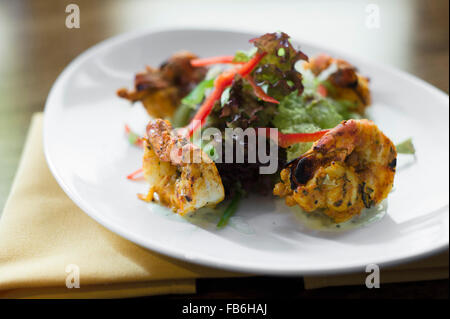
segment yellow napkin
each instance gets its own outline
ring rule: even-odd
[[[162,294],[195,293],[195,278],[224,276],[231,274],[186,263],[151,252],[132,243],[107,230],[84,213],[65,195],[50,173],[43,155],[42,140],[42,114],[36,114],[33,118],[19,168],[9,197],[0,221],[0,297],[7,298],[21,297],[28,298],[95,298],[126,297]],[[73,269],[65,269],[72,264],[79,268],[80,288],[66,288],[66,279],[76,274]]]

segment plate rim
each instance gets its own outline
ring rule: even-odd
[[[192,259],[172,248],[162,247],[157,244],[150,243],[107,220],[101,218],[102,214],[98,214],[96,209],[92,207],[67,185],[59,173],[57,166],[52,160],[49,149],[48,124],[48,113],[57,90],[67,76],[86,60],[99,50],[118,43],[157,33],[186,32],[216,32],[255,35],[254,30],[243,30],[239,31],[231,28],[182,28],[153,28],[124,33],[108,38],[86,49],[71,61],[58,76],[49,92],[44,108],[43,141],[44,155],[50,170],[56,181],[67,195],[81,210],[103,226],[124,238],[142,247],[170,257],[190,263],[219,269],[251,274],[296,275],[309,275],[348,273],[362,270],[362,265],[344,266],[325,266],[315,269],[306,270],[293,267],[285,268],[270,268],[250,266],[241,264],[237,265],[199,256]],[[419,78],[400,69],[337,49],[331,47],[331,51],[339,55],[356,59],[364,63],[378,68],[385,72],[393,74],[423,87],[435,95],[439,95],[443,99],[449,100],[449,96],[442,90]],[[448,249],[449,244],[448,240],[430,249],[424,249],[410,253],[406,253],[388,261],[374,259],[373,263],[382,266],[391,266],[431,256]],[[302,40],[295,36],[294,40],[299,43],[318,48],[324,48],[321,44],[312,41]],[[440,209],[442,213],[449,212],[449,203]]]

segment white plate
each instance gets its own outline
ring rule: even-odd
[[[142,246],[164,254],[196,263],[220,268],[252,273],[293,274],[331,273],[362,269],[370,263],[384,264],[400,262],[435,252],[448,247],[449,235],[449,101],[447,95],[419,79],[391,68],[301,42],[303,51],[309,55],[324,52],[347,59],[356,65],[363,74],[370,76],[374,103],[370,109],[370,115],[387,135],[397,142],[412,136],[417,150],[417,160],[412,162],[412,157],[401,157],[395,183],[395,191],[389,196],[387,213],[384,218],[367,226],[346,232],[325,232],[308,230],[282,202],[271,197],[259,198],[254,196],[243,202],[231,226],[217,231],[210,222],[200,225],[186,221],[157,204],[147,204],[137,199],[136,193],[145,192],[146,184],[129,182],[125,176],[141,165],[141,150],[130,146],[124,137],[123,128],[125,122],[133,121],[134,128],[142,129],[147,117],[141,115],[139,107],[131,108],[128,102],[116,97],[115,92],[118,88],[131,85],[135,73],[148,65],[157,66],[171,54],[181,49],[191,50],[204,57],[218,55],[231,54],[237,50],[250,48],[248,41],[254,34],[205,30],[176,30],[150,33],[127,34],[103,42],[88,50],[72,62],[59,77],[51,90],[45,109],[44,140],[45,152],[50,168],[59,184],[76,204],[94,219],[116,233]]]

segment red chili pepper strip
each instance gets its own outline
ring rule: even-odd
[[[262,59],[267,53],[265,52],[261,52],[263,53],[257,53],[254,55],[252,59],[251,59],[247,62],[240,68],[237,71],[240,75],[244,77],[248,75],[256,66]]]
[[[280,102],[273,98],[269,96],[264,92],[262,88],[255,83],[251,75],[249,73],[246,78],[252,87],[255,94],[258,98],[264,101],[272,103],[279,104]]]
[[[304,142],[314,142],[318,140],[328,132],[330,131],[328,130],[322,130],[317,132],[311,133],[289,133],[285,134],[278,131],[278,145],[283,148],[286,148],[294,144]],[[266,128],[266,137],[271,138],[270,133],[270,128]]]
[[[311,133],[296,133],[284,134],[280,132],[278,132],[278,142],[281,147],[285,148],[294,144],[302,142],[314,142],[318,140],[328,132],[330,130],[322,130],[317,132]]]
[[[326,97],[328,94],[327,88],[322,84],[319,84],[317,88],[317,93],[324,97]]]
[[[205,66],[213,64],[226,64],[230,63],[237,64],[241,64],[244,62],[233,62],[234,58],[234,56],[215,56],[217,57],[201,58],[193,59],[190,61],[192,66],[194,67],[198,67]]]
[[[214,84],[214,89],[213,91],[204,102],[195,115],[191,121],[189,128],[189,136],[192,136],[193,133],[201,124],[202,126],[207,117],[210,113],[213,107],[215,102],[220,98],[223,92],[227,86],[231,85],[235,75],[239,74],[244,77],[250,73],[266,54],[265,52],[261,53],[257,53],[252,59],[247,62],[240,68],[236,69],[232,69],[224,72],[217,77]]]
[[[144,176],[138,176],[139,174],[143,174],[143,168],[141,168],[139,169],[128,175],[127,174],[127,179],[134,180],[132,181],[143,180],[144,178]]]
[[[198,127],[202,125],[207,117],[210,113],[213,107],[216,100],[220,99],[221,95],[223,92],[224,88],[216,86],[210,95],[206,99],[195,115],[188,127],[188,136],[190,137],[198,128]],[[221,77],[219,76],[218,80]]]

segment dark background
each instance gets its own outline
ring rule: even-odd
[[[17,167],[32,114],[43,110],[46,98],[51,87],[58,75],[70,61],[86,49],[107,38],[127,31],[168,27],[198,27],[243,29],[262,33],[283,30],[299,40],[304,39],[332,47],[400,68],[421,78],[448,93],[449,81],[449,0],[391,0],[367,1],[363,0],[273,1],[234,0],[224,1],[205,0],[187,1],[128,1],[108,0],[38,1],[0,0],[0,210],[4,205]],[[417,283],[387,284],[377,290],[355,287],[328,288],[311,291],[302,290],[302,279],[286,278],[256,277],[245,279],[199,280],[198,297],[280,297],[284,296],[297,297],[448,297],[448,280]],[[70,2],[80,6],[81,29],[66,29],[65,24],[65,8]],[[367,6],[371,3],[378,5],[380,12],[380,28],[371,29],[366,26]]]

